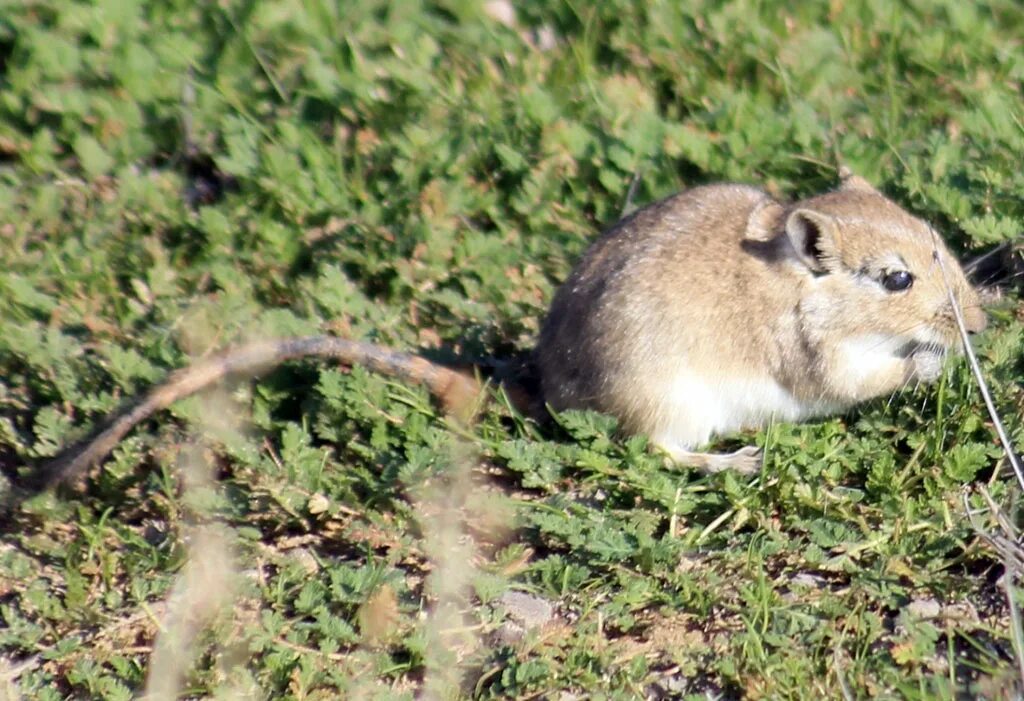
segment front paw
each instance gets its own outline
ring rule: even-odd
[[[940,377],[942,373],[944,365],[944,355],[931,350],[919,350],[912,355],[911,359],[913,370],[913,378],[922,382],[930,382],[934,381]]]

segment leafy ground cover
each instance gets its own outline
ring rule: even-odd
[[[8,489],[124,400],[195,357],[238,340],[324,331],[449,358],[510,358],[529,350],[550,293],[594,234],[624,211],[688,185],[720,180],[756,182],[785,197],[833,187],[838,164],[846,164],[935,225],[965,259],[996,250],[1008,262],[1024,216],[1023,10],[1014,2],[919,1],[559,3],[278,0],[220,2],[0,1],[0,456]],[[939,382],[816,424],[775,426],[753,437],[768,453],[762,475],[705,477],[668,467],[638,439],[621,440],[603,416],[570,413],[548,428],[525,421],[498,395],[471,428],[452,424],[424,391],[364,371],[300,361],[175,406],[131,435],[104,466],[71,490],[42,494],[5,512],[0,530],[0,645],[5,693],[37,699],[218,698],[1010,698],[1018,677],[1001,558],[974,528],[995,529],[981,487],[1014,519],[1014,488],[973,380],[960,361]],[[1024,443],[1021,300],[1012,269],[977,352],[1016,445]]]

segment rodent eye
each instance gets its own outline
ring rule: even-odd
[[[897,271],[889,272],[884,275],[881,282],[885,289],[892,292],[905,290],[911,287],[914,279],[912,274],[905,270],[899,270]]]

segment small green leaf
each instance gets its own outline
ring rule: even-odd
[[[87,134],[82,134],[75,140],[74,149],[84,170],[89,176],[94,177],[108,173],[112,169],[114,162],[112,157],[107,153],[96,139]]]

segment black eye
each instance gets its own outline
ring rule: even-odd
[[[913,283],[913,275],[907,271],[902,270],[885,273],[882,279],[882,283],[886,290],[893,292],[909,289]]]

